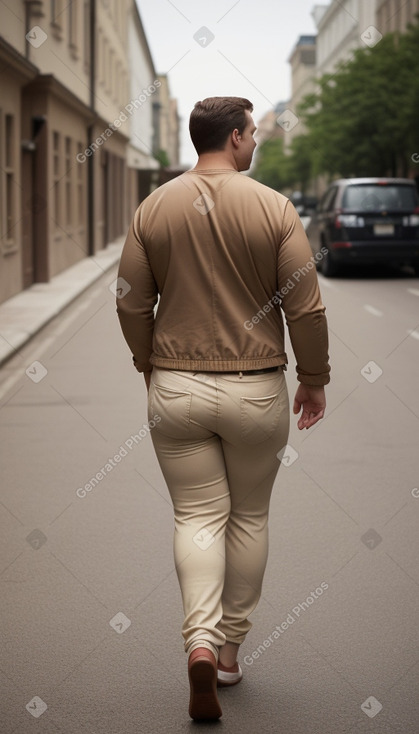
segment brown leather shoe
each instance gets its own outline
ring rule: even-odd
[[[222,717],[222,711],[218,700],[217,691],[217,665],[215,656],[208,648],[197,648],[189,655],[188,664],[188,673],[190,685],[190,694],[189,715],[193,720],[216,719]]]

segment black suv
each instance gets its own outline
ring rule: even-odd
[[[326,276],[334,276],[344,264],[387,262],[412,265],[416,275],[419,275],[419,203],[416,185],[413,180],[400,178],[354,178],[336,180],[329,187],[321,199],[314,215],[307,228],[307,232],[318,268]]]

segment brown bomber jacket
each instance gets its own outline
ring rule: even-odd
[[[190,170],[158,188],[141,203],[132,220],[123,249],[118,274],[117,311],[123,333],[132,353],[135,367],[141,372],[151,370],[153,365],[168,369],[202,371],[230,371],[251,370],[286,364],[288,360],[284,348],[284,314],[297,364],[297,379],[306,385],[323,385],[329,383],[328,340],[325,308],[321,300],[314,258],[302,224],[292,204],[286,197],[238,172],[221,170]],[[160,295],[156,316],[153,310]]]

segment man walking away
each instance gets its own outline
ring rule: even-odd
[[[123,290],[116,303],[119,320],[137,371],[143,372],[148,391],[148,411],[154,448],[172,500],[175,520],[174,553],[184,610],[183,636],[190,684],[189,715],[194,719],[218,719],[222,714],[216,686],[239,684],[243,674],[236,655],[252,625],[248,618],[260,598],[268,551],[268,514],[271,491],[289,435],[289,405],[285,374],[287,356],[284,350],[284,315],[296,361],[298,385],[293,405],[300,429],[308,429],[325,415],[324,385],[329,382],[327,323],[309,243],[295,208],[286,197],[240,173],[250,167],[255,145],[251,102],[239,97],[212,97],[197,103],[190,116],[190,134],[199,157],[195,167],[154,191],[139,206],[130,225],[118,270]],[[159,295],[160,299],[156,317],[153,311]]]

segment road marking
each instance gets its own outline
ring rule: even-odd
[[[410,336],[411,336],[416,339],[419,340],[419,332],[414,330],[413,330],[409,332]]]
[[[412,288],[408,288],[407,291],[413,295],[418,296],[419,296],[419,290],[417,289]]]
[[[383,312],[368,304],[364,304],[364,309],[371,314],[375,316],[379,317],[383,316]]]

